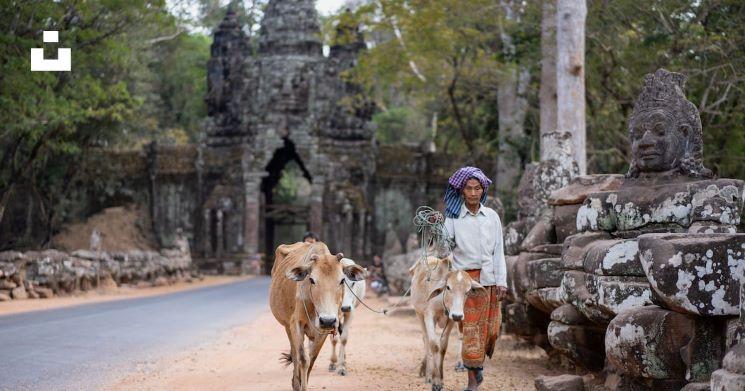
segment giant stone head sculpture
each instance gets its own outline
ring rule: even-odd
[[[683,92],[686,76],[660,69],[653,74],[647,74],[644,79],[644,86],[636,102],[628,123],[632,154],[630,168],[626,177],[637,177],[641,174],[656,175],[668,173],[696,177],[712,177],[711,171],[705,168],[702,161],[702,127],[698,111],[695,105],[687,100]]]

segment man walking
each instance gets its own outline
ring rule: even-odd
[[[462,167],[450,177],[445,196],[445,224],[453,249],[454,269],[467,271],[471,277],[480,282],[486,289],[471,291],[464,305],[462,358],[465,366],[468,370],[468,385],[466,390],[476,391],[483,380],[483,363],[487,355],[491,358],[496,340],[499,335],[501,320],[500,302],[507,293],[506,273],[501,222],[498,215],[494,210],[483,205],[491,181],[480,169],[473,167]]]

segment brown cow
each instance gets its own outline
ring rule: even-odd
[[[270,291],[270,307],[277,321],[284,326],[290,342],[290,354],[284,354],[283,359],[294,367],[292,383],[293,391],[306,390],[308,377],[317,356],[325,341],[327,335],[334,332],[338,324],[338,315],[343,296],[345,275],[350,281],[360,281],[365,279],[366,273],[362,267],[356,264],[344,266],[341,262],[342,254],[332,255],[326,245],[321,242],[311,244],[299,242],[291,245],[281,245],[276,249]],[[306,335],[310,341],[308,347],[310,356],[306,354],[304,340]]]
[[[412,276],[411,293],[411,302],[419,319],[422,328],[425,353],[420,369],[420,376],[426,376],[426,381],[432,383],[432,391],[441,391],[443,386],[443,363],[448,344],[450,333],[454,325],[463,320],[466,295],[473,289],[485,289],[479,283],[475,281],[464,271],[450,270],[452,258],[438,258],[429,256],[425,262],[417,261],[409,271]],[[444,328],[442,334],[438,335],[436,328],[437,324]]]

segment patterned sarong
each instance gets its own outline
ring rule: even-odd
[[[483,368],[483,363],[487,355],[491,358],[493,353],[496,340],[499,336],[501,323],[501,312],[500,303],[497,299],[495,286],[488,286],[485,291],[479,290],[471,291],[465,301],[464,307],[462,356],[464,365],[469,369],[476,369]],[[467,272],[474,280],[479,281],[480,270],[468,270]]]

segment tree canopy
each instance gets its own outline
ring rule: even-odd
[[[500,128],[496,95],[502,83],[501,76],[516,66],[531,72],[529,88],[523,94],[529,105],[524,122],[524,136],[510,139],[510,145],[524,162],[538,159],[538,91],[540,80],[540,22],[542,1],[517,2],[498,0],[453,1],[378,0],[368,2],[356,9],[357,20],[364,26],[371,47],[356,70],[356,77],[367,86],[384,114],[377,116],[382,141],[424,137],[431,134],[432,121],[412,121],[402,131],[409,134],[391,138],[386,132],[401,128],[401,114],[431,116],[438,113],[436,143],[441,151],[467,154],[496,154]],[[629,151],[626,121],[642,85],[643,76],[661,67],[686,74],[688,78],[686,94],[700,109],[704,130],[705,161],[719,176],[745,178],[745,133],[743,89],[744,83],[745,5],[737,1],[700,1],[658,0],[649,2],[589,0],[588,5],[586,45],[587,153],[590,173],[621,173],[626,171]]]

